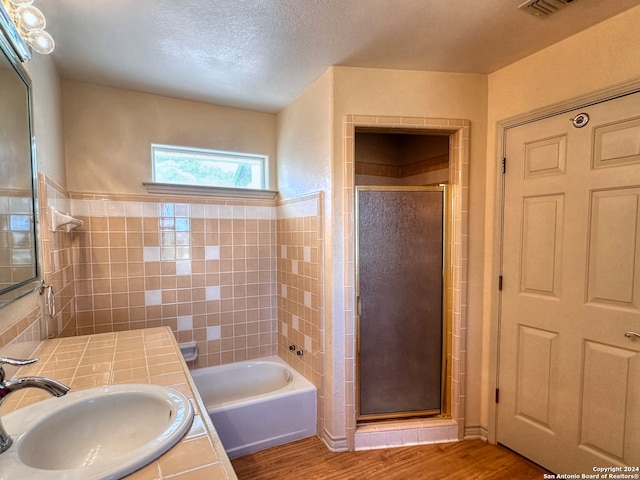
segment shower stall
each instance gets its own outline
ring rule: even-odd
[[[445,288],[446,276],[444,267],[447,263],[446,232],[447,186],[418,187],[359,186],[356,190],[357,245],[357,387],[358,422],[446,414],[447,382],[446,367],[447,333]]]

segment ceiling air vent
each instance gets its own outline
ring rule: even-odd
[[[539,18],[545,18],[570,4],[575,2],[577,0],[529,0],[517,7]]]

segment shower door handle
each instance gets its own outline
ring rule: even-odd
[[[638,333],[631,331],[629,331],[624,334],[626,338],[633,338],[640,339],[640,333]]]

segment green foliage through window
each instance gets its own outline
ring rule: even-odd
[[[265,189],[265,180],[266,156],[258,155],[179,147],[153,144],[152,149],[152,157],[154,181],[160,183],[168,183],[172,184],[259,189]]]

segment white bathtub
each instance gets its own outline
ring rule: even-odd
[[[266,358],[192,370],[192,376],[229,458],[234,458],[274,446],[311,436],[316,434],[316,387],[278,357],[274,356]]]

